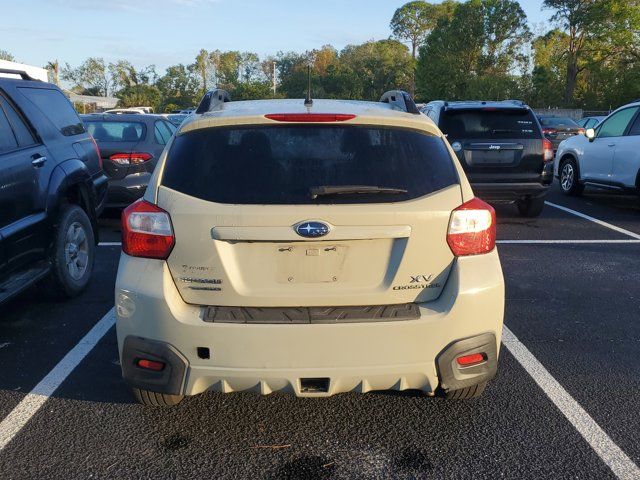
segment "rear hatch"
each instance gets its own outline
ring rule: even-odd
[[[538,181],[543,168],[543,138],[539,125],[531,111],[526,108],[511,107],[507,108],[485,107],[481,108],[448,108],[443,112],[440,122],[440,128],[447,136],[471,182],[515,182]]]
[[[177,243],[167,261],[178,290],[186,302],[201,305],[256,307],[293,307],[393,305],[437,299],[445,283],[454,258],[447,244],[446,235],[451,211],[463,202],[456,171],[443,139],[426,133],[384,127],[328,124],[308,125],[287,124],[208,128],[177,135],[169,152],[158,194],[158,205],[170,214]],[[351,192],[340,194],[316,187],[337,187]],[[384,187],[378,194],[355,186]]]
[[[555,146],[566,139],[578,134],[585,130],[573,120],[567,117],[541,117],[540,121],[542,125],[544,135],[552,141]]]
[[[147,135],[146,125],[142,122],[122,120],[88,120],[84,119],[84,123],[98,144],[103,162],[103,169],[109,178],[115,180],[122,179],[130,174],[147,171],[146,162],[152,158],[146,156],[131,158],[131,153],[144,153],[149,154],[149,152],[142,152],[140,147]]]

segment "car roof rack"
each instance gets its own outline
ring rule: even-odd
[[[220,89],[215,89],[207,92],[203,97],[198,107],[195,112],[197,114],[201,114],[215,110],[220,109],[223,104],[231,101],[231,97],[227,91]]]
[[[24,80],[38,81],[38,79],[31,77],[26,71],[22,70],[3,68],[0,67],[0,73],[5,74],[11,74],[18,75]]]
[[[392,90],[384,93],[380,99],[380,102],[390,104],[394,108],[407,113],[420,115],[420,112],[410,94],[401,90]]]

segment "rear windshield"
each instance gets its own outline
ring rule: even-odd
[[[146,128],[145,124],[137,122],[115,121],[86,121],[87,129],[97,141],[106,142],[137,142],[145,138]]]
[[[211,128],[192,131],[175,138],[165,166],[162,184],[177,191],[208,201],[237,204],[295,204],[396,202],[419,197],[458,183],[458,178],[448,151],[442,139],[435,136],[408,130],[372,127],[324,125],[320,126],[289,125],[285,126],[259,126],[244,128]],[[310,189],[321,186],[355,186],[403,189],[406,193],[347,194],[312,197]]]
[[[44,116],[49,119],[58,130],[65,136],[72,136],[86,132],[83,125],[75,110],[69,100],[57,89],[37,88],[27,88],[19,87],[20,92],[39,109]]]
[[[578,128],[579,126],[573,119],[566,117],[541,117],[540,120],[541,124],[546,127],[574,127]]]
[[[509,110],[505,109],[495,110],[485,110],[476,109],[464,111],[449,110],[444,112],[440,125],[441,130],[448,136],[449,141],[460,139],[517,139],[521,138],[528,139],[535,139],[542,138],[540,130],[532,112],[528,110]]]

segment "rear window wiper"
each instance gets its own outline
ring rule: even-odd
[[[311,187],[309,191],[312,199],[316,199],[320,196],[325,196],[347,194],[374,194],[378,193],[385,194],[405,194],[408,192],[406,189],[363,185],[342,185],[340,186],[321,186]]]

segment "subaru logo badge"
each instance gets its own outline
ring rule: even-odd
[[[321,237],[326,235],[330,232],[330,228],[328,224],[322,222],[316,221],[305,221],[295,225],[294,229],[297,234],[303,237],[310,238],[314,238]]]

